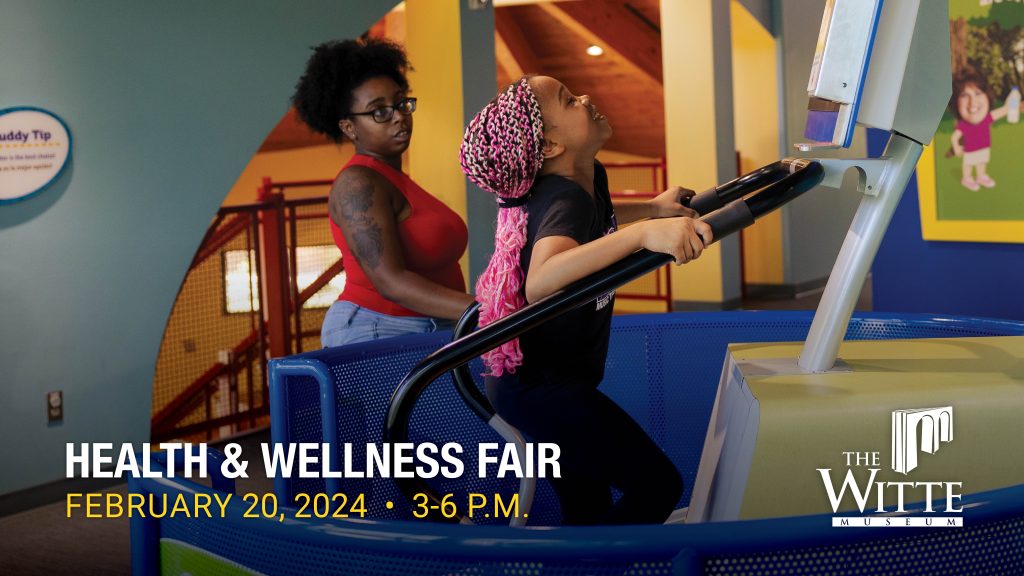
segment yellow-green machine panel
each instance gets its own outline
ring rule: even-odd
[[[936,502],[935,514],[957,509],[956,496],[1024,483],[1024,337],[974,338],[844,342],[836,369],[822,373],[802,373],[797,365],[800,343],[731,344],[706,438],[687,521],[746,519],[852,511],[886,514],[903,513],[910,503]],[[898,505],[901,491],[905,507]]]

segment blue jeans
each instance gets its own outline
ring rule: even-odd
[[[331,347],[416,333],[426,333],[450,329],[454,326],[451,321],[427,317],[392,316],[376,312],[347,301],[338,300],[330,307],[323,322],[321,332],[321,342],[323,347]]]

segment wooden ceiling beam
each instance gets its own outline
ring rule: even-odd
[[[496,29],[495,38],[495,50],[498,63],[510,80],[521,78],[526,72],[522,67],[500,33]]]
[[[588,42],[602,47],[608,57],[621,60],[635,71],[661,85],[662,81],[662,59],[660,34],[626,7],[622,0],[590,0],[586,2],[569,2],[536,5],[543,11],[560,22],[564,26]]]
[[[331,140],[323,135],[312,132],[299,118],[294,107],[290,107],[287,112],[268,135],[260,147],[258,152],[266,152],[284,150],[329,144]]]
[[[514,80],[527,73],[539,73],[543,72],[538,60],[521,28],[514,18],[512,14],[505,10],[495,10],[496,50],[498,60]]]

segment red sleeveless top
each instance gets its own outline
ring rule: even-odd
[[[397,232],[406,268],[438,284],[463,293],[466,289],[459,261],[467,246],[468,238],[467,228],[461,217],[418,185],[407,175],[370,156],[355,154],[341,172],[351,166],[365,166],[383,176],[397,188],[410,205],[412,215],[397,224]],[[342,254],[346,278],[345,288],[339,298],[380,313],[396,316],[424,316],[388,300],[377,291],[358,263],[346,241],[340,228],[329,218],[331,234]]]

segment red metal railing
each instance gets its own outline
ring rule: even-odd
[[[250,293],[249,328],[233,345],[218,353],[220,357],[203,369],[193,366],[190,370],[200,372],[183,387],[163,393],[155,388],[151,433],[156,441],[200,435],[229,434],[262,424],[269,413],[264,368],[267,359],[304,350],[303,339],[319,338],[319,321],[315,330],[303,331],[303,305],[343,270],[340,256],[306,287],[300,286],[298,275],[299,223],[306,221],[319,227],[327,215],[327,196],[298,200],[285,200],[283,192],[287,187],[330,186],[331,181],[293,182],[272,182],[267,178],[259,189],[259,202],[221,208],[210,226],[191,264],[172,316],[179,312],[185,287],[201,267],[213,267],[218,289],[226,282],[224,266],[213,266],[212,256],[225,253],[231,245],[253,254],[248,274],[258,282],[259,290]],[[169,331],[165,331],[165,343],[161,347],[161,357],[168,348],[174,354],[174,347],[168,345]],[[198,331],[218,332],[218,326],[199,326]],[[204,318],[212,324],[223,318]]]
[[[340,258],[315,280],[309,288],[301,290],[299,285],[297,268],[299,243],[294,241],[288,244],[287,260],[292,263],[288,285],[288,299],[291,311],[300,310],[304,303],[344,269]],[[294,239],[298,237],[297,225],[300,220],[319,220],[326,224],[328,196],[321,196],[313,198],[289,201],[283,204],[290,238]],[[261,198],[284,198],[285,190],[294,189],[328,187],[333,184],[333,180],[318,180],[279,182],[275,183],[269,178],[264,178],[259,194]],[[298,353],[303,351],[303,338],[319,336],[319,325],[313,331],[303,331],[302,313],[292,313],[290,330],[286,330],[284,335],[287,340],[284,349]],[[309,206],[324,207],[313,213],[299,214],[298,209]],[[275,350],[272,346],[272,357],[276,357]]]
[[[169,328],[181,306],[187,306],[183,296],[195,272],[212,267],[218,295],[226,273],[225,268],[214,266],[213,256],[238,247],[254,255],[249,275],[256,278],[260,290],[251,292],[247,326],[230,346],[219,348],[217,361],[180,370],[193,373],[186,385],[168,385],[166,391],[155,389],[151,430],[154,441],[203,436],[208,439],[265,424],[269,412],[264,368],[269,358],[301,352],[308,347],[303,340],[315,340],[318,347],[320,318],[304,316],[303,305],[345,269],[339,257],[303,288],[298,277],[299,249],[303,246],[301,225],[313,226],[326,235],[327,195],[295,200],[285,200],[285,191],[331,186],[332,180],[276,182],[265,178],[258,192],[258,202],[221,208],[205,235],[179,293]],[[663,163],[606,163],[615,198],[650,198],[664,188],[665,169]],[[671,282],[668,266],[617,291],[617,298],[662,301],[671,309]],[[168,327],[160,355],[174,355],[174,340],[190,341],[177,333],[172,337]],[[197,332],[218,330],[214,328],[199,326]],[[219,318],[203,318],[215,322],[228,316],[226,312]],[[158,377],[163,362],[158,360]]]
[[[666,189],[667,169],[665,160],[655,162],[603,162],[608,174],[610,191],[613,199],[650,199]],[[633,300],[662,302],[665,306],[665,311],[672,311],[671,265],[667,265],[643,277],[627,284],[616,291],[616,300]]]

